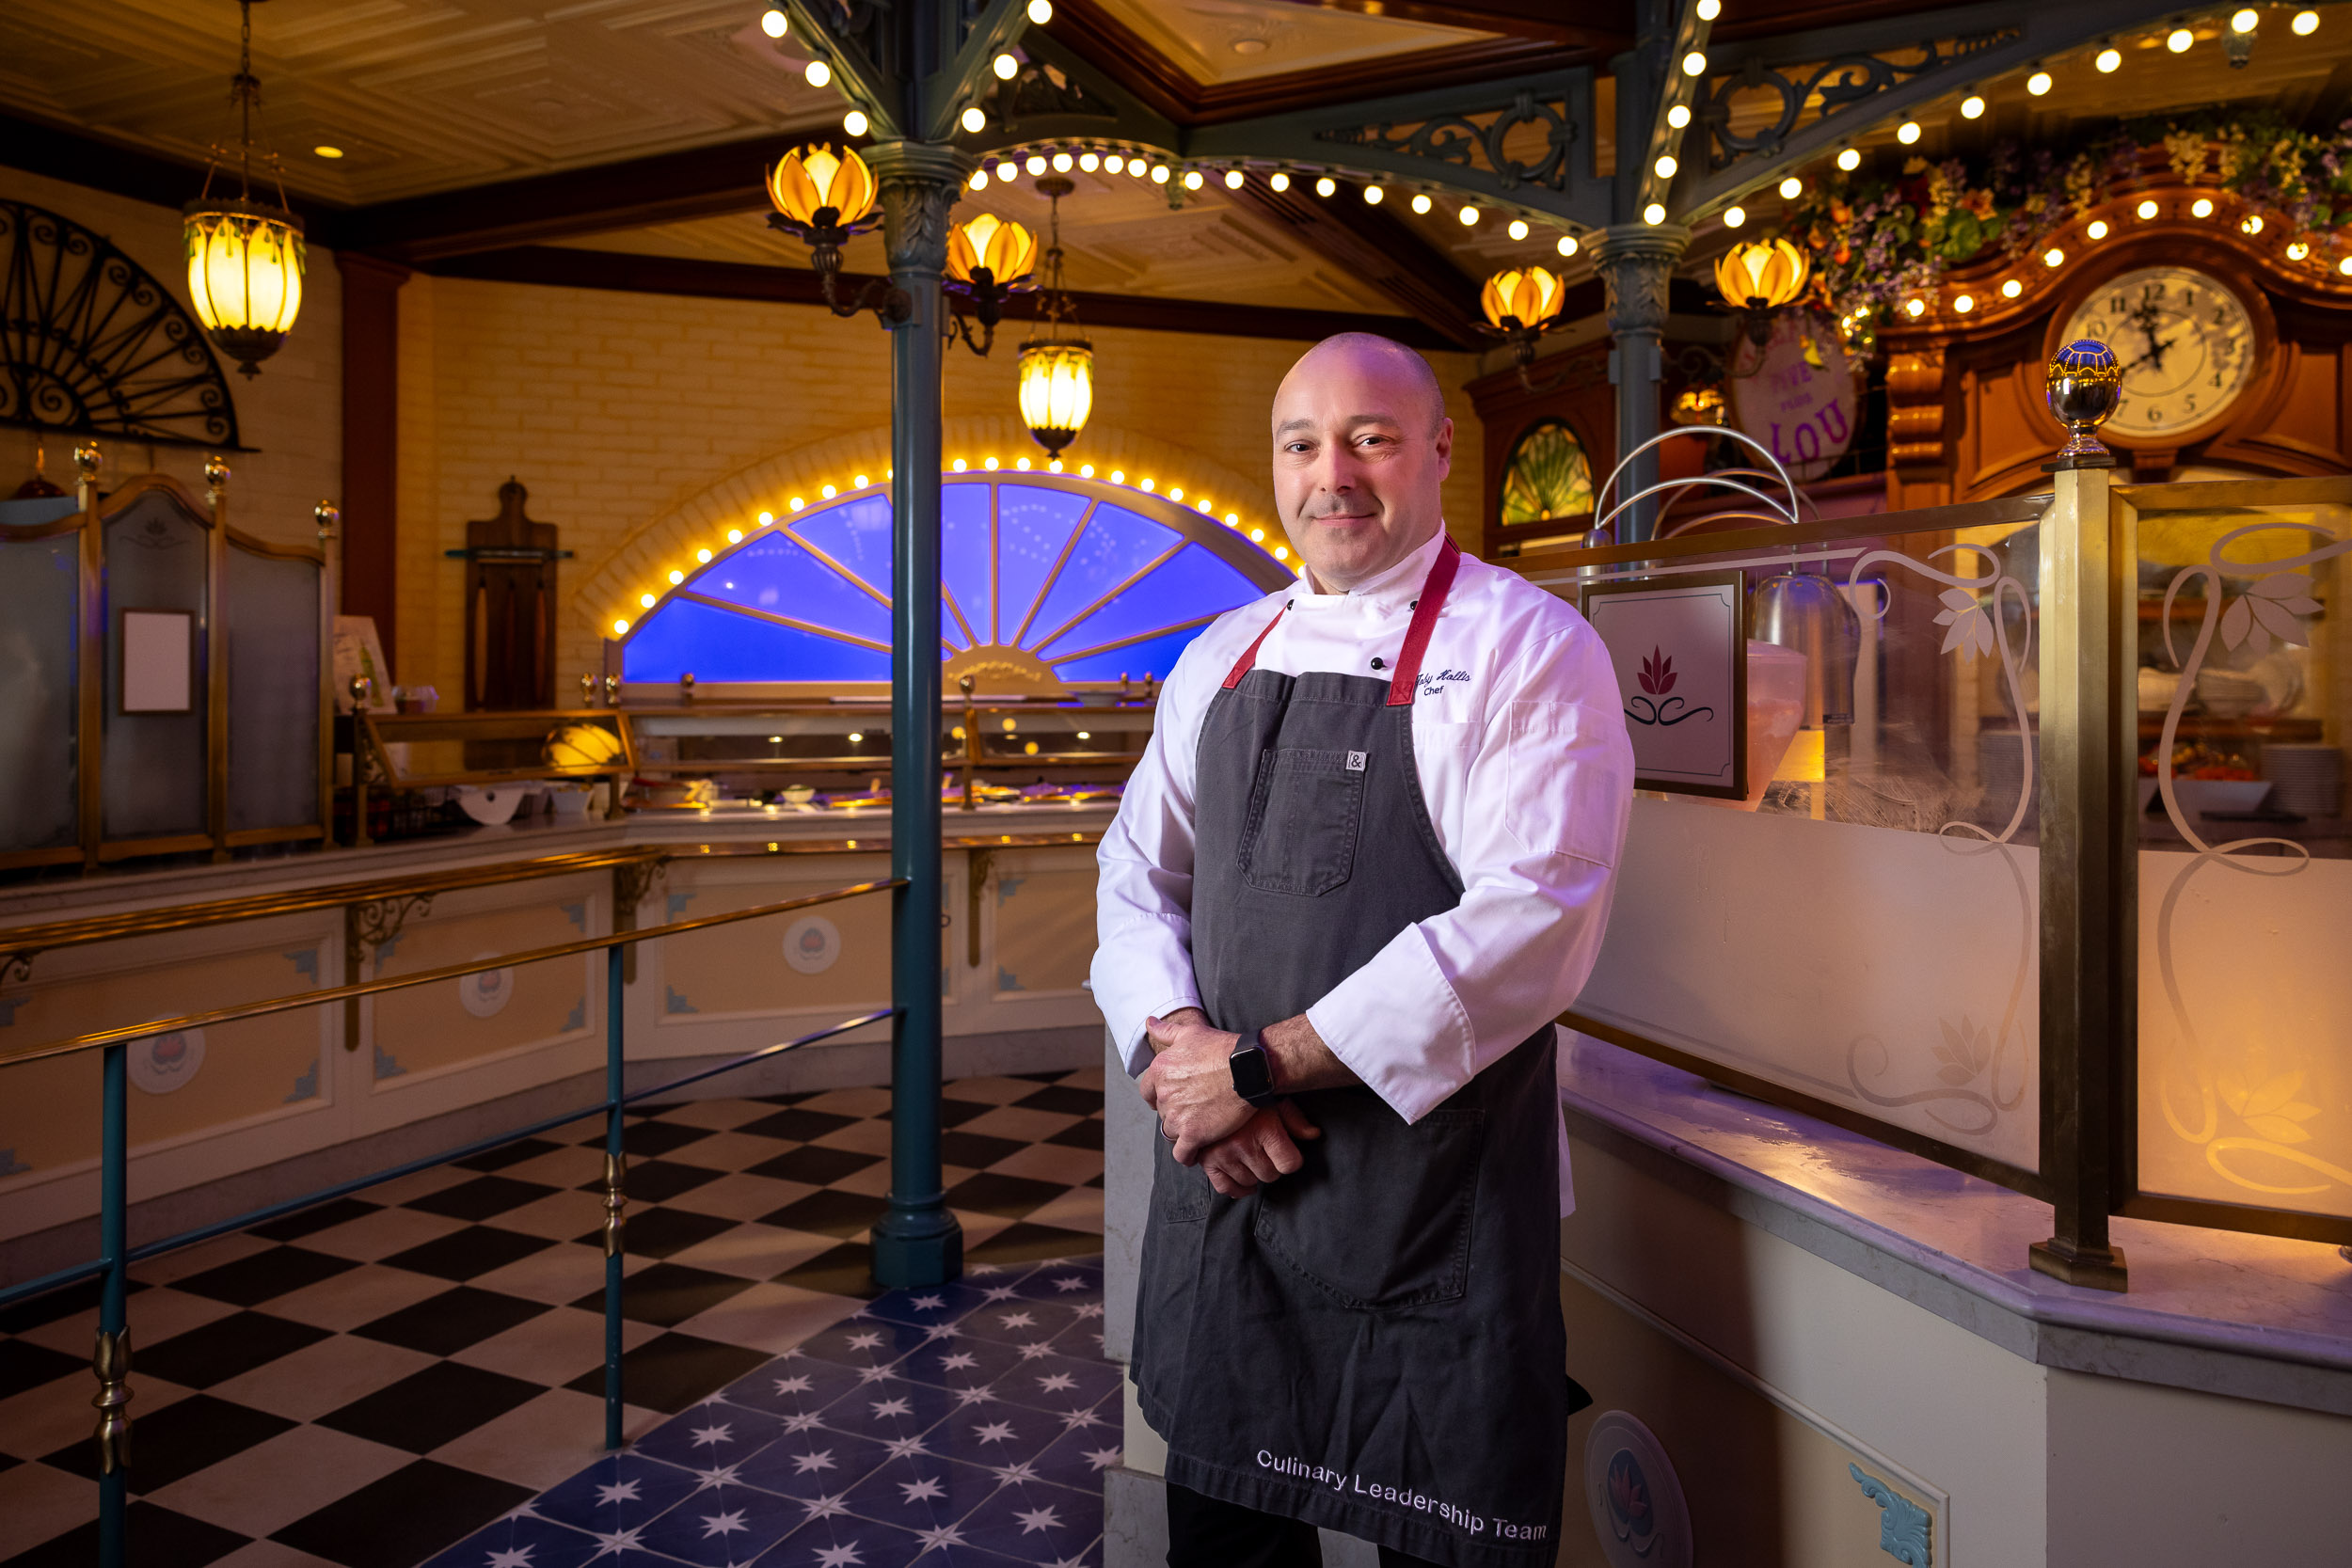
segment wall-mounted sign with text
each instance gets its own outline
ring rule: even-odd
[[[1821,477],[1851,446],[1860,414],[1858,384],[1833,325],[1806,310],[1786,310],[1774,318],[1772,335],[1760,351],[1743,339],[1735,341],[1725,385],[1732,424],[1768,447],[1792,478],[1802,481]]]

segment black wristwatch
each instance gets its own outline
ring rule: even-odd
[[[1266,1051],[1260,1031],[1250,1031],[1243,1036],[1240,1043],[1228,1058],[1236,1095],[1254,1107],[1263,1108],[1275,1102],[1279,1097],[1273,1085],[1271,1057]]]

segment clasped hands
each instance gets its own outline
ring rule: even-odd
[[[1142,1096],[1159,1117],[1163,1135],[1173,1141],[1172,1155],[1180,1164],[1200,1164],[1216,1192],[1236,1198],[1301,1167],[1304,1162],[1295,1141],[1318,1138],[1321,1131],[1287,1097],[1263,1110],[1252,1106],[1234,1092],[1229,1057],[1240,1042],[1239,1035],[1212,1028],[1200,1009],[1185,1007],[1168,1019],[1147,1019],[1146,1033],[1157,1054],[1137,1082]]]

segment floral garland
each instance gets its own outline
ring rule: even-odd
[[[2352,119],[2324,135],[2306,132],[2276,117],[2203,114],[2160,120],[2127,121],[2070,156],[2004,141],[1979,159],[1908,160],[1899,180],[1836,173],[1812,187],[1788,214],[1783,233],[1807,252],[1811,272],[1806,301],[1836,316],[1851,353],[1867,353],[1881,314],[1897,301],[1932,289],[1947,270],[1993,255],[2008,258],[2029,253],[2043,237],[2137,179],[2142,148],[2162,148],[2173,171],[2184,180],[2208,182],[2277,214],[2298,235],[2327,235],[2338,223],[2352,222]]]

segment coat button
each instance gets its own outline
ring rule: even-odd
[[[1386,668],[1385,661],[1380,657],[1375,656],[1370,659],[1371,669],[1379,670]]]

